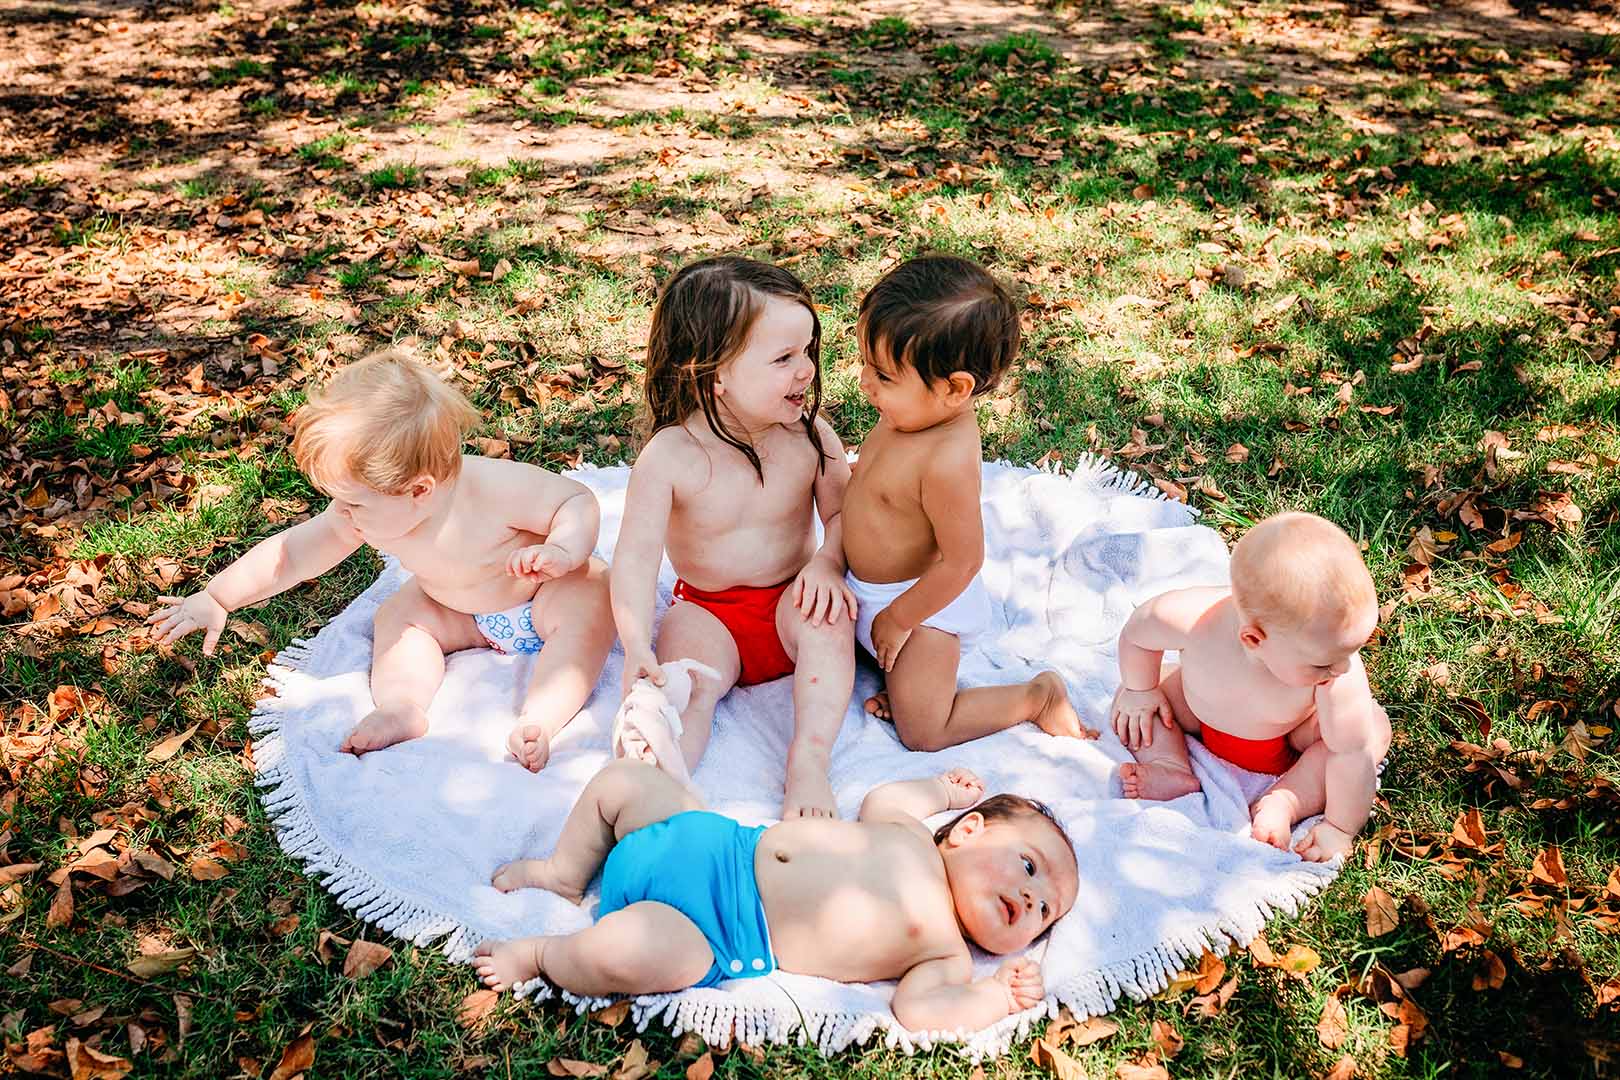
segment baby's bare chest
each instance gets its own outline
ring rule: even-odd
[[[464,516],[448,521],[439,529],[428,535],[407,537],[389,544],[377,545],[380,550],[396,556],[404,567],[425,581],[447,584],[475,583],[504,573],[509,558],[516,550],[539,541],[538,537],[512,527],[495,514],[488,514],[480,521],[477,516]]]
[[[803,514],[809,506],[816,473],[814,450],[807,445],[801,449],[794,447],[777,448],[761,459],[763,478],[745,461],[717,463],[712,469],[688,471],[685,485],[677,484],[675,511],[703,521],[710,529],[719,531],[769,520],[778,520]]]
[[[1241,646],[1229,647],[1225,643],[1194,639],[1181,651],[1181,685],[1188,705],[1199,720],[1231,734],[1252,738],[1268,737],[1289,731],[1307,719],[1314,707],[1313,689],[1282,685],[1241,650]]]

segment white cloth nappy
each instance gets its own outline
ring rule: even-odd
[[[941,610],[923,620],[922,624],[958,636],[965,648],[988,628],[992,612],[990,599],[981,577],[976,575],[966,589]],[[914,584],[918,579],[889,583],[868,583],[846,571],[845,581],[858,600],[856,639],[869,654],[876,655],[872,639],[872,626],[876,617]]]
[[[505,654],[520,653],[539,653],[543,643],[536,633],[531,616],[531,601],[525,601],[504,612],[473,616],[476,626],[494,651]]]

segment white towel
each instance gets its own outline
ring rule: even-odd
[[[697,1032],[710,1042],[806,1039],[828,1054],[877,1034],[907,1051],[950,1039],[975,1056],[998,1053],[1063,1003],[1081,1017],[1109,1012],[1121,996],[1151,996],[1202,950],[1250,940],[1274,910],[1291,911],[1333,879],[1337,867],[1311,864],[1248,838],[1247,803],[1271,778],[1238,773],[1191,744],[1204,792],[1161,805],[1119,799],[1118,765],[1130,758],[1104,722],[1117,677],[1114,639],[1135,604],[1169,588],[1225,583],[1228,551],[1215,532],[1194,524],[1194,512],[1103,462],[1087,460],[1071,476],[990,463],[982,471],[988,560],[982,573],[994,604],[991,628],[961,660],[964,685],[1022,680],[1049,666],[1062,672],[1084,721],[1105,732],[1099,742],[1052,738],[1027,725],[935,754],[905,751],[889,725],[865,714],[860,702],[878,688],[876,670],[863,664],[833,757],[831,778],[842,815],[854,816],[866,791],[882,782],[927,776],[960,764],[976,770],[991,792],[1011,791],[1046,800],[1062,820],[1077,848],[1081,883],[1077,905],[1036,949],[1049,995],[1041,1005],[980,1032],[918,1033],[899,1029],[888,1006],[894,984],[846,984],[789,974],[635,1000],[635,1020]],[[477,650],[452,655],[424,737],[358,759],[336,750],[344,734],[368,709],[372,613],[406,576],[391,563],[371,586],[312,640],[293,644],[279,656],[252,724],[259,783],[281,844],[358,916],[419,945],[439,940],[450,958],[466,962],[481,939],[574,931],[589,924],[594,896],[583,910],[545,891],[496,892],[488,880],[501,862],[549,853],[583,783],[606,762],[624,655],[615,650],[588,705],[556,740],[548,766],[537,776],[519,767],[504,750],[532,658]],[[711,744],[694,777],[711,807],[753,824],[779,814],[791,720],[791,679],[734,691],[720,704]],[[603,503],[600,555],[609,558],[621,519],[627,468],[576,470]],[[666,562],[659,583],[659,613],[666,609],[675,577]],[[979,973],[994,971],[997,960],[980,956]]]

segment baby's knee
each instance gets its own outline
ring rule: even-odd
[[[894,702],[891,694],[891,713],[896,732],[902,744],[909,750],[921,752],[936,752],[952,745],[945,730],[948,717],[918,716],[913,713],[908,714]]]
[[[1370,721],[1369,744],[1375,761],[1382,761],[1387,755],[1392,743],[1392,726],[1387,712],[1381,705],[1374,703],[1372,717]]]

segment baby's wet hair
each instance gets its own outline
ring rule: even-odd
[[[743,453],[763,482],[763,468],[757,453],[746,437],[730,430],[723,420],[714,388],[718,371],[743,350],[768,295],[802,304],[811,316],[812,330],[807,352],[815,371],[806,398],[802,423],[811,442],[824,462],[826,456],[815,428],[822,392],[820,357],[821,327],[811,295],[802,281],[784,268],[739,256],[718,256],[692,262],[680,269],[664,284],[654,308],[647,349],[644,386],[643,443],[663,428],[681,425],[693,412],[701,412],[714,436]]]
[[[1004,287],[984,269],[969,259],[943,254],[926,254],[905,262],[885,275],[863,298],[857,321],[858,341],[868,357],[884,349],[892,364],[910,366],[930,386],[959,371],[973,376],[975,396],[994,389],[1016,358],[1022,336],[1017,305]]]
[[[1063,839],[1072,856],[1074,852],[1073,844],[1063,827],[1047,804],[1035,799],[1008,793],[1001,793],[989,797],[959,814],[933,833],[936,846],[945,842],[956,825],[969,814],[977,813],[988,823],[999,821],[1015,821],[1019,819],[1032,817],[1043,818]]]

